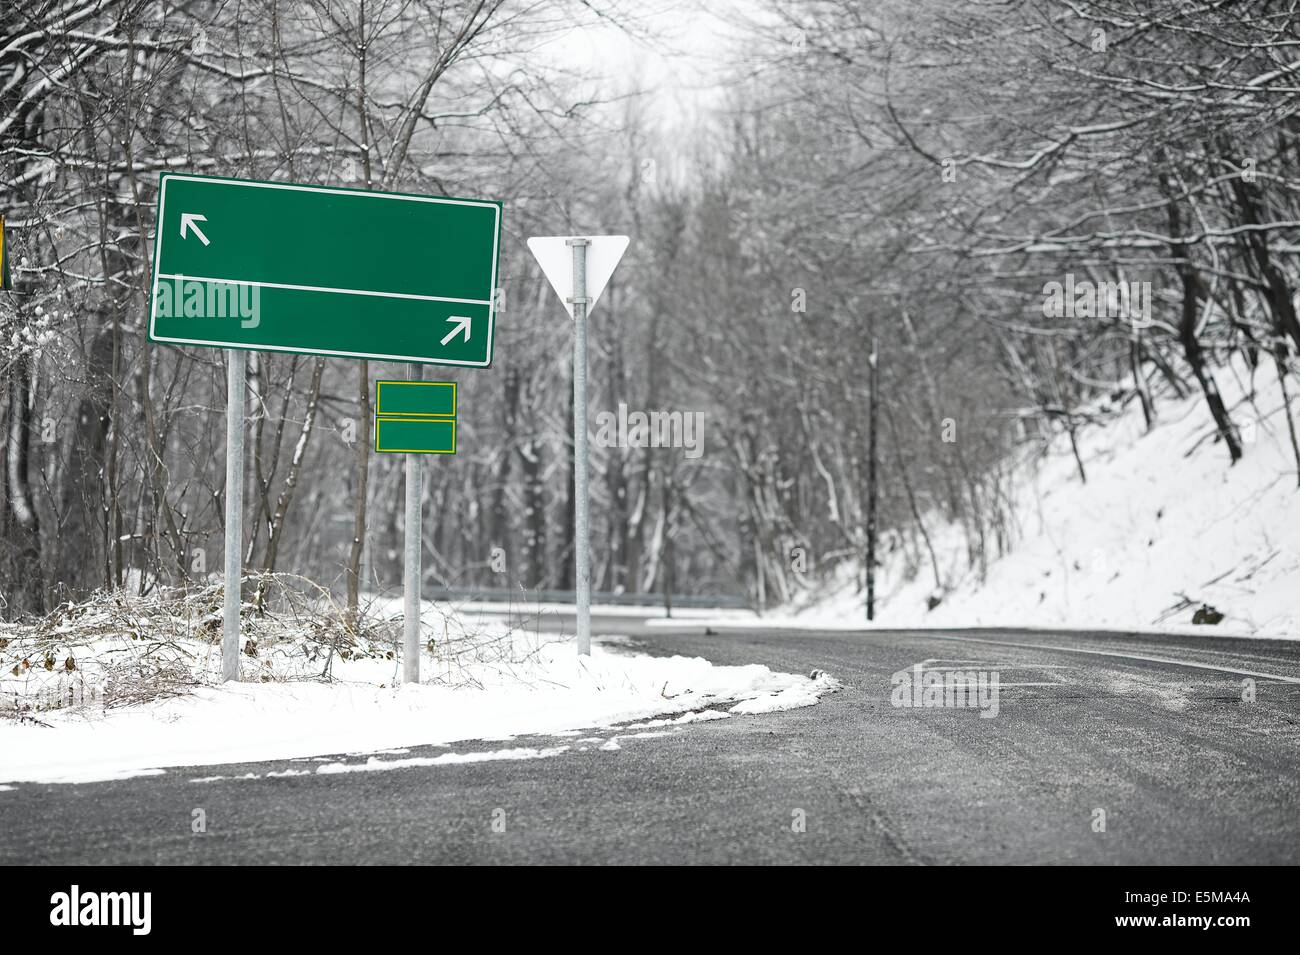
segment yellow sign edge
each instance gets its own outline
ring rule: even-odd
[[[406,453],[429,454],[456,454],[458,446],[458,432],[456,419],[451,416],[445,416],[377,415],[375,420],[374,439],[376,453]],[[426,449],[379,448],[379,425],[385,421],[399,421],[419,423],[446,422],[451,425],[452,443],[452,450],[431,451]]]
[[[457,413],[458,405],[458,386],[456,382],[440,381],[420,381],[388,380],[376,380],[375,415],[379,416],[384,414],[381,409],[382,401],[382,385],[387,384],[417,385],[447,387],[452,387],[452,412],[448,415],[440,415],[404,412],[400,413],[400,417],[423,419],[454,419]],[[394,415],[384,415],[389,418]]]

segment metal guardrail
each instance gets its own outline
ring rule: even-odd
[[[574,590],[543,590],[529,591],[499,588],[424,588],[425,599],[452,601],[534,603],[574,603],[577,598]],[[730,595],[683,595],[673,594],[672,607],[686,609],[753,609],[746,598]],[[591,592],[592,605],[605,605],[647,607],[663,607],[665,596],[661,593],[629,593]]]

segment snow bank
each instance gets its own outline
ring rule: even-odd
[[[168,767],[223,764],[334,754],[363,753],[469,740],[507,740],[520,735],[572,735],[575,730],[669,717],[682,723],[724,712],[765,712],[812,704],[837,685],[832,681],[774,672],[763,666],[716,666],[701,658],[647,656],[614,651],[597,645],[589,658],[579,658],[571,641],[536,643],[537,635],[508,634],[515,651],[501,654],[502,633],[491,634],[492,653],[462,654],[450,681],[447,659],[426,654],[423,671],[430,682],[396,687],[380,683],[393,677],[395,661],[368,659],[336,662],[333,682],[305,681],[201,685],[188,694],[119,707],[79,706],[38,712],[24,722],[0,721],[0,782],[81,782],[160,772]],[[544,758],[561,752],[563,748],[500,750],[506,755],[423,757],[402,761],[375,758],[360,765],[370,771],[489,758]]]

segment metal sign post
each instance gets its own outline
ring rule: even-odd
[[[576,636],[578,654],[590,655],[590,547],[589,532],[587,374],[587,326],[588,300],[586,296],[586,257],[590,241],[585,238],[571,238],[566,241],[572,248],[572,294],[567,301],[573,305],[574,329],[573,380],[574,395],[575,487]]]
[[[242,576],[242,530],[244,475],[246,366],[247,351],[232,348],[228,353],[228,398],[226,448],[225,535],[225,582],[222,647],[222,681],[239,680],[239,649]]]
[[[404,620],[403,683],[418,683],[420,666],[421,597],[422,519],[422,477],[419,454],[407,452],[405,463],[404,587]],[[418,381],[422,376],[421,366],[413,363],[410,369],[412,379]]]
[[[453,382],[423,382],[421,365],[413,364],[410,370],[412,381],[381,380],[376,383],[375,402],[375,452],[405,454],[404,590],[403,683],[418,683],[420,668],[422,590],[422,485],[421,454],[454,454],[456,450],[457,385]]]
[[[587,324],[589,316],[629,243],[627,236],[555,237],[530,237],[529,248],[574,321],[573,385],[574,409],[575,576],[576,629],[577,649],[580,655],[590,655],[591,630],[590,613],[590,557],[587,383]]]

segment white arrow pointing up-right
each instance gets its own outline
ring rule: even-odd
[[[444,346],[448,344],[457,334],[463,333],[463,341],[468,343],[471,333],[471,318],[464,316],[450,316],[445,320],[448,322],[456,322],[457,324],[441,339],[440,344]]]
[[[206,216],[197,214],[183,213],[181,217],[180,230],[180,234],[183,240],[187,235],[187,231],[191,231],[197,236],[204,246],[208,246],[210,241],[196,224],[200,222],[206,222]]]

